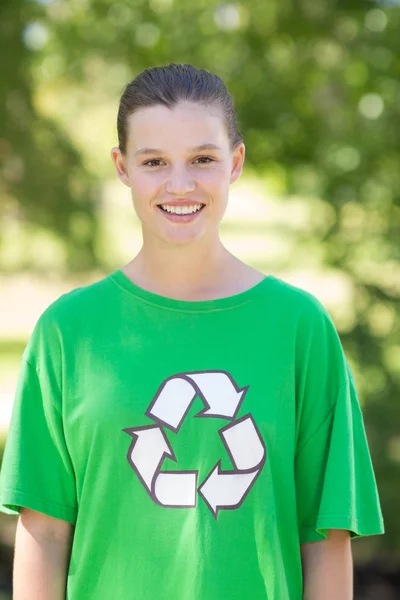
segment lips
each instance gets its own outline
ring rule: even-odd
[[[183,223],[192,221],[197,218],[200,213],[205,209],[205,205],[202,204],[200,209],[192,212],[184,213],[178,213],[170,211],[165,210],[159,205],[158,207],[165,217],[167,219],[173,222],[179,222]]]
[[[204,203],[197,201],[193,200],[171,201],[173,200],[169,201],[158,203],[158,206],[164,205],[177,206],[193,206],[199,204],[204,204]]]
[[[194,215],[200,212],[204,209],[205,205],[201,204],[202,205],[196,205],[201,207],[189,212],[177,212],[169,210],[164,209],[161,205],[158,205],[158,207],[164,214],[178,216],[182,217],[185,216]],[[165,205],[163,206],[167,206],[169,205]]]

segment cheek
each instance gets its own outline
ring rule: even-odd
[[[154,173],[150,174],[137,172],[132,175],[131,179],[132,185],[131,183],[132,196],[139,201],[142,197],[146,199],[153,196],[163,184],[164,180],[161,174]]]
[[[147,177],[142,173],[138,172],[134,172],[131,177],[132,186],[131,186],[133,191],[134,189],[137,193],[138,192],[144,191],[150,187],[151,187],[151,179]]]
[[[218,165],[218,166],[205,170],[199,173],[195,177],[199,184],[210,189],[219,190],[226,190],[227,186],[229,185],[230,173],[226,167],[227,166]]]

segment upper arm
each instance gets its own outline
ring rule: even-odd
[[[304,579],[306,583],[311,579],[319,578],[326,581],[330,580],[340,586],[343,579],[351,582],[353,565],[351,543],[350,532],[346,530],[329,529],[327,539],[313,542],[307,542],[300,545],[301,556]]]
[[[72,533],[73,525],[67,522],[27,508],[21,507],[16,530],[15,547],[13,566],[13,599],[18,600],[29,600],[33,598],[51,598],[55,600],[65,600],[66,594],[66,584],[68,573],[71,550]]]
[[[353,567],[350,532],[346,530],[338,530],[330,529],[325,540],[313,542],[307,542],[300,545],[302,562],[303,578],[303,596],[305,600],[317,600],[321,598],[328,600],[349,600],[353,598]]]
[[[326,551],[331,552],[338,552],[351,553],[351,542],[350,533],[348,530],[334,529],[330,529],[328,532],[328,536],[325,540],[321,540],[312,542],[307,542],[300,544],[300,548],[302,561],[305,561],[313,557],[313,555]]]
[[[69,545],[71,542],[73,536],[74,526],[69,522],[49,516],[45,514],[22,506],[18,521],[18,526],[34,537],[43,540],[48,540],[60,542],[64,542]]]

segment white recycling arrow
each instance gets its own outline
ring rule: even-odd
[[[157,426],[150,425],[141,427],[122,429],[134,438],[128,453],[128,460],[151,497],[159,504],[170,507],[196,507],[197,471],[181,472],[171,471],[161,472],[160,468],[166,455],[176,462],[176,458],[162,429]]]
[[[241,505],[259,473],[261,469],[257,469],[252,472],[246,473],[227,471],[225,472],[220,469],[221,461],[219,461],[216,466],[208,477],[199,488],[199,493],[203,498],[216,519],[220,509],[236,509]]]
[[[238,389],[233,381],[227,373],[222,371],[207,371],[209,372],[189,373],[185,375],[195,383],[199,394],[206,403],[206,408],[195,416],[207,416],[214,417],[233,418],[237,413],[249,385],[242,389]]]
[[[262,469],[265,461],[266,451],[261,436],[251,415],[245,416],[219,430],[223,442],[235,468],[231,471],[221,471],[221,461],[219,461],[214,469],[199,488],[199,492],[217,519],[219,509],[231,509],[238,508],[244,500]]]
[[[168,471],[159,473],[155,480],[154,487],[154,494],[159,504],[170,507],[196,507],[197,471],[190,472],[172,472]]]
[[[145,414],[158,422],[175,431],[179,429],[197,393],[194,389],[190,381],[179,376],[175,376],[166,380],[160,387],[154,399]]]
[[[238,411],[249,386],[239,389],[229,374],[224,371],[202,371],[204,372],[185,373],[173,376],[164,381],[157,392],[151,404],[145,414],[157,422],[177,433],[197,394],[201,397],[206,407],[197,416],[226,418],[230,419],[234,418]]]
[[[253,419],[251,415],[245,415],[245,416],[219,430],[221,436],[228,453],[237,470],[252,470],[262,463],[265,456],[265,450],[263,442]]]

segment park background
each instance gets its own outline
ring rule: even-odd
[[[400,271],[400,10],[399,3],[343,0],[250,0],[234,2],[171,0],[5,0],[0,7],[0,319],[0,422],[4,446],[22,352],[40,314],[65,291],[96,281],[129,261],[141,246],[141,229],[132,206],[129,189],[118,180],[110,156],[110,147],[117,145],[116,120],[119,99],[125,84],[144,68],[178,61],[207,69],[222,77],[235,101],[239,128],[246,145],[246,165],[241,179],[232,185],[228,209],[221,225],[221,239],[238,257],[267,274],[272,274],[315,294],[331,313],[354,374],[379,489],[386,534],[353,540],[356,600],[391,600],[400,596],[400,437],[399,420],[400,354],[399,323]],[[0,600],[11,599],[11,570],[16,518],[0,514]]]

